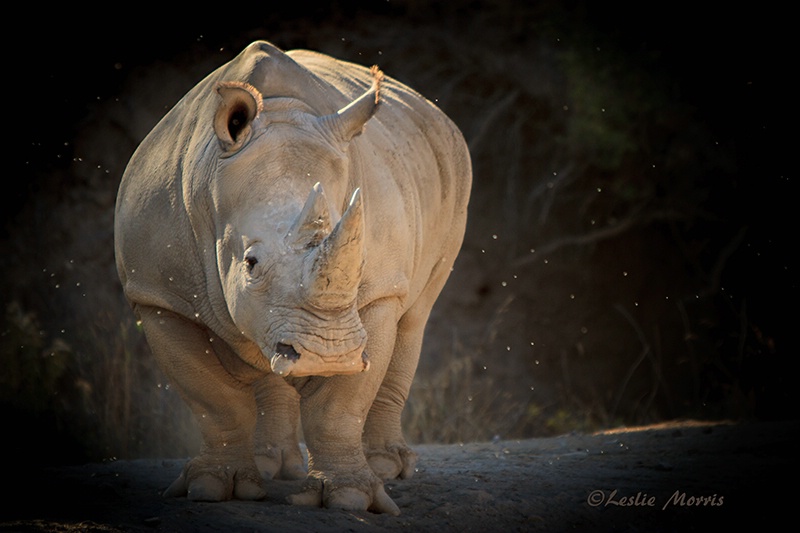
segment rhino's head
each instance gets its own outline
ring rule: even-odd
[[[224,84],[217,87],[221,98],[214,128],[223,154],[217,160],[212,195],[217,219],[217,261],[228,311],[240,332],[257,344],[275,372],[285,376],[332,375],[366,371],[370,365],[364,351],[367,335],[359,317],[357,299],[364,261],[364,214],[361,190],[350,188],[347,147],[376,109],[380,74],[375,70],[375,82],[368,92],[335,114],[319,117],[293,99],[276,99],[265,103],[254,88],[240,84]],[[323,183],[332,189],[326,194]]]

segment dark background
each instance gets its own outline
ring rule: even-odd
[[[257,38],[268,39],[284,49],[310,48],[364,64],[375,64],[436,102],[461,128],[470,145],[475,173],[468,232],[457,266],[432,318],[421,365],[405,417],[410,440],[445,442],[533,436],[679,418],[794,419],[797,396],[790,373],[796,353],[795,175],[789,77],[793,67],[788,14],[769,5],[715,8],[677,1],[630,5],[590,2],[459,1],[430,5],[424,2],[331,2],[323,7],[297,2],[278,8],[256,4],[206,13],[137,9],[40,11],[8,21],[5,34],[6,138],[10,156],[2,208],[1,255],[0,403],[15,437],[5,442],[16,454],[56,462],[188,454],[196,445],[196,431],[185,408],[158,371],[122,297],[113,262],[113,204],[119,179],[131,152],[164,112],[201,78]]]

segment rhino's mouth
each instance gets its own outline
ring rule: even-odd
[[[275,352],[275,357],[280,356],[287,359],[292,362],[296,362],[300,358],[300,354],[296,351],[292,345],[282,343],[278,343]]]
[[[340,357],[336,357],[332,359],[325,358],[315,354],[306,353],[300,354],[293,345],[279,342],[269,360],[272,371],[284,377],[291,376],[299,377],[304,376],[327,376],[358,373],[368,370],[370,364],[366,351],[355,351]]]

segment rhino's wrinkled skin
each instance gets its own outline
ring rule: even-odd
[[[115,247],[119,277],[160,366],[191,408],[205,439],[199,455],[191,460],[165,494],[203,500],[264,498],[262,478],[307,478],[303,491],[291,498],[292,503],[392,513],[400,511],[384,491],[382,479],[411,476],[416,459],[401,434],[400,417],[416,368],[428,315],[447,278],[462,242],[472,175],[469,156],[461,133],[443,113],[417,93],[382,73],[308,51],[283,52],[266,42],[255,43],[199,83],[161,120],[132,156],[119,188],[115,222]],[[300,418],[309,454],[307,475],[297,441]]]

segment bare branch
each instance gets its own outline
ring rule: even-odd
[[[490,131],[490,127],[492,123],[505,109],[511,105],[520,92],[516,90],[508,94],[503,98],[495,103],[487,112],[483,114],[484,118],[479,125],[477,131],[471,137],[468,142],[468,146],[470,153],[474,154],[477,146],[480,144]]]
[[[636,370],[650,353],[651,349],[643,332],[631,315],[627,311],[625,308],[618,304],[613,307],[632,325],[642,345],[642,349],[640,354],[636,361],[630,366],[626,374],[618,391],[611,413],[612,417],[616,416],[617,411],[625,391]]]
[[[556,197],[556,191],[560,188],[567,185],[576,179],[579,173],[573,172],[575,165],[571,162],[560,172],[556,174],[555,179],[550,180],[546,180],[529,195],[529,202],[535,197],[534,194],[538,195],[547,194],[544,205],[539,215],[539,224],[542,225],[545,223]]]
[[[721,250],[712,270],[710,284],[708,288],[702,293],[705,295],[716,293],[720,288],[722,271],[723,271],[728,260],[739,247],[743,241],[749,228],[745,226],[741,228],[734,238],[730,241],[726,247]]]
[[[640,216],[633,214],[615,224],[582,234],[563,237],[532,249],[531,255],[518,258],[511,263],[517,267],[532,263],[538,259],[566,246],[579,246],[591,244],[617,236],[635,227],[644,225],[657,220],[669,220],[685,218],[682,213],[670,210],[661,210]],[[642,208],[635,208],[634,212],[642,211]]]

